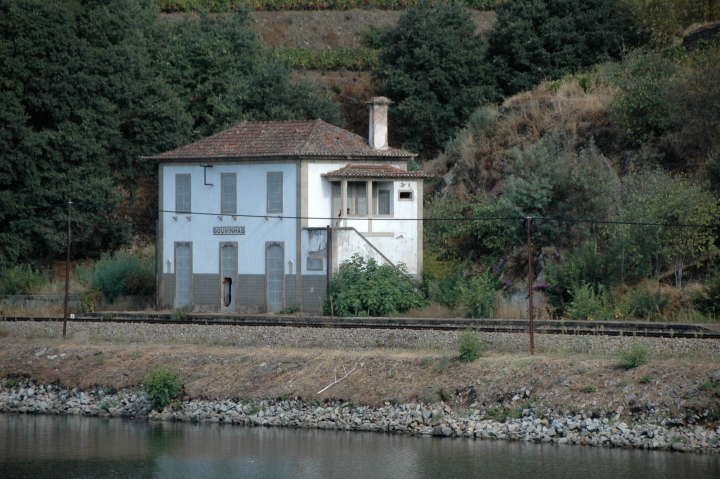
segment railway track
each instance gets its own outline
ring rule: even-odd
[[[274,315],[227,315],[207,313],[191,314],[182,319],[173,319],[170,313],[158,313],[105,312],[76,315],[69,322],[113,322],[147,324],[177,324],[243,326],[331,328],[346,329],[387,329],[442,330],[449,331],[471,329],[484,332],[528,333],[528,320],[516,319],[463,319],[405,318],[386,317],[378,318],[357,318],[317,316]],[[717,325],[677,323],[590,321],[535,320],[535,334],[546,334],[680,338],[713,339],[720,339],[720,330]],[[0,322],[63,322],[63,317],[50,317],[1,315]]]

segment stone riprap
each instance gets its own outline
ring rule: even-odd
[[[252,326],[124,323],[106,322],[71,322],[68,326],[69,336],[75,340],[91,341],[201,344],[246,347],[273,347],[345,349],[363,350],[379,348],[420,349],[446,351],[457,351],[458,331],[446,331],[389,329],[343,329]],[[537,334],[536,339],[536,350],[541,353],[564,353],[602,355],[613,355],[635,344],[646,344],[655,358],[670,357],[695,358],[713,361],[720,360],[720,340],[684,338],[659,338],[624,336],[584,336]],[[12,334],[27,337],[60,337],[62,328],[61,323],[55,322],[8,321],[0,323],[0,328]],[[527,352],[528,335],[516,333],[478,332],[479,337],[492,350],[500,352]]]
[[[525,441],[529,442],[713,453],[720,452],[720,427],[689,426],[676,419],[666,418],[652,422],[628,424],[609,418],[594,418],[583,415],[561,416],[549,410],[540,412],[530,409],[520,410],[519,414],[502,422],[487,417],[497,414],[490,409],[470,408],[459,413],[443,403],[429,404],[413,403],[396,405],[388,403],[380,407],[358,406],[338,401],[313,404],[297,400],[263,400],[251,401],[229,400],[196,400],[177,402],[161,411],[152,411],[150,403],[143,391],[134,388],[120,391],[66,389],[53,385],[41,385],[25,380],[6,379],[2,381],[0,392],[0,412],[144,418],[152,420],[221,423],[239,425],[381,432],[432,436]]]

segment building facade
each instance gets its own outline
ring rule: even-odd
[[[422,236],[423,172],[407,172],[407,163],[413,154],[387,146],[387,99],[380,97],[370,101],[369,140],[320,120],[285,122],[244,122],[215,135],[147,159],[159,163],[159,211],[157,246],[158,306],[165,309],[189,306],[200,311],[243,312],[277,312],[290,309],[313,312],[321,311],[329,280],[342,262],[357,253],[383,263],[404,264],[410,275],[419,276],[422,271]]]

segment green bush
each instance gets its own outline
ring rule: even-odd
[[[636,317],[644,319],[657,319],[662,314],[664,309],[668,305],[669,299],[661,294],[660,288],[652,292],[649,288],[640,288],[631,290],[625,293],[621,301],[621,308],[624,314],[632,317]]]
[[[480,340],[477,334],[471,330],[466,330],[459,335],[458,342],[458,352],[459,350],[458,360],[465,362],[472,362],[479,358],[486,348],[485,344]]]
[[[595,288],[585,282],[572,289],[573,298],[568,307],[565,315],[568,319],[575,320],[609,320],[614,319],[613,311],[610,305],[609,299],[604,287],[600,286]]]
[[[697,310],[706,315],[715,318],[720,317],[720,273],[716,274],[708,280],[700,291],[693,296],[693,304]]]
[[[5,270],[0,273],[0,294],[7,295],[27,294],[31,293],[45,282],[45,278],[42,273],[36,270],[30,265],[18,265]]]
[[[155,293],[155,284],[154,260],[136,255],[126,251],[121,251],[110,255],[106,255],[94,264],[87,274],[90,283],[89,286],[101,292],[109,302],[113,302],[120,296],[128,295],[149,296]]]
[[[467,317],[480,318],[489,318],[493,317],[496,311],[499,283],[492,273],[486,270],[461,284],[460,285],[460,293],[461,303],[464,309]]]
[[[648,363],[650,358],[650,352],[646,345],[636,344],[630,348],[619,353],[620,366],[626,370],[633,369]]]
[[[424,306],[427,302],[412,280],[407,275],[403,265],[396,267],[388,265],[379,265],[373,258],[367,259],[355,254],[351,259],[343,263],[330,285],[329,292],[324,304],[324,313],[340,316],[385,316]]]
[[[567,255],[563,263],[548,262],[544,266],[545,275],[549,286],[546,291],[548,301],[556,316],[563,316],[569,306],[574,300],[578,291],[583,285],[587,286],[582,294],[586,293],[588,288],[596,291],[610,286],[619,279],[620,274],[617,270],[617,262],[608,254],[602,251],[596,242],[588,241]]]
[[[183,385],[175,373],[165,368],[158,368],[148,374],[144,381],[144,388],[148,398],[151,402],[153,408],[159,410],[170,404],[173,400],[178,398],[183,389]]]
[[[301,48],[275,48],[271,50],[275,56],[285,61],[289,67],[295,70],[310,70],[333,71],[341,70],[360,71],[370,71],[376,69],[378,65],[378,50],[367,48],[337,48],[320,50]]]

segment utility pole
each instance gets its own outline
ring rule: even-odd
[[[526,219],[527,225],[527,244],[528,266],[528,277],[527,281],[528,285],[528,321],[529,343],[529,349],[530,355],[534,355],[534,322],[533,299],[533,283],[534,279],[533,262],[532,226],[532,217],[528,216]]]
[[[64,339],[66,337],[69,306],[69,287],[70,265],[71,228],[71,211],[72,201],[67,201],[67,228],[66,251],[65,285],[64,304],[64,310],[63,329],[62,334]]]

